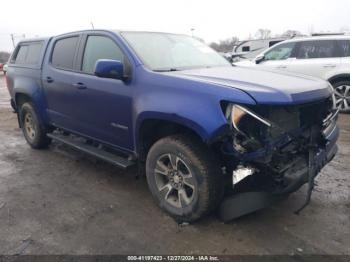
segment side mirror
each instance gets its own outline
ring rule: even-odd
[[[125,71],[124,64],[120,61],[116,60],[102,59],[98,59],[95,65],[94,74],[99,77],[106,78],[110,78],[114,79],[125,80],[129,77],[125,75]]]
[[[265,60],[265,56],[264,55],[260,55],[255,58],[255,63],[258,64]]]

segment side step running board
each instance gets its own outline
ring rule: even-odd
[[[60,134],[54,133],[50,133],[46,135],[53,139],[68,145],[76,149],[93,156],[101,159],[112,164],[125,169],[135,164],[136,163],[132,161],[125,158],[96,147],[88,144],[84,142],[69,136],[65,136]]]

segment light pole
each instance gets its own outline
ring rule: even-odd
[[[13,44],[13,48],[15,48],[15,45],[14,34],[9,35],[11,36],[12,44]]]
[[[194,37],[194,30],[196,29],[192,28],[191,29],[190,28],[192,37]]]

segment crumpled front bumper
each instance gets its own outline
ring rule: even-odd
[[[334,158],[338,150],[336,142],[339,136],[339,127],[335,124],[325,138],[327,140],[326,144],[322,149],[321,147],[317,149],[317,152],[314,157],[314,164],[313,162],[315,172],[315,176],[317,176],[323,167]],[[298,190],[301,186],[308,182],[308,167],[304,167],[296,173],[291,177],[287,187],[282,190],[273,194],[276,195],[289,194],[294,192]]]
[[[302,186],[309,181],[309,170],[307,166],[292,175],[291,177],[288,186],[277,192],[245,192],[232,195],[225,198],[221,204],[219,211],[220,216],[223,221],[226,222],[244,215],[251,213],[269,206],[288,197],[289,194],[295,192]],[[316,149],[313,163],[314,171],[314,177],[316,177],[324,166],[333,159],[337,152],[338,148],[336,142],[339,136],[339,129],[334,121],[334,124],[329,126],[328,130],[324,130],[324,137],[326,141],[325,145]]]

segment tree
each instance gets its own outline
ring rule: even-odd
[[[0,63],[6,63],[8,60],[10,56],[10,53],[6,52],[0,52]]]
[[[300,31],[294,30],[287,30],[280,36],[285,37],[292,37],[299,36],[303,36],[303,35]]]
[[[256,39],[267,39],[271,37],[271,30],[267,29],[260,28],[260,30],[259,28],[255,35]]]
[[[234,44],[235,44],[240,40],[236,37],[232,37],[224,40],[220,40],[219,43],[213,42],[210,45],[213,49],[219,52],[223,52],[224,53],[228,52],[232,52]]]

